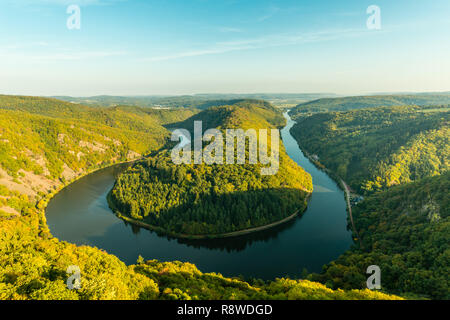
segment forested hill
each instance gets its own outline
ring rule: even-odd
[[[148,130],[151,128],[184,120],[188,118],[199,111],[195,109],[159,109],[145,108],[137,106],[94,107],[59,100],[52,98],[35,97],[25,96],[10,96],[0,95],[0,110],[7,110],[20,111],[32,114],[67,120],[72,119],[90,121],[121,129],[136,130]],[[159,127],[158,130],[164,130]]]
[[[182,120],[194,113],[187,110],[176,113],[169,110],[163,114],[158,110],[143,112],[136,108],[94,108],[46,98],[17,96],[0,96],[0,213],[3,215],[26,214],[37,200],[52,192],[65,183],[89,171],[110,164],[133,159],[162,147],[169,139],[169,131],[161,125]]]
[[[211,101],[209,107],[205,110],[183,121],[170,125],[174,128],[186,128],[192,132],[194,121],[202,121],[204,129],[213,128],[225,129],[230,128],[239,128],[243,129],[254,128],[280,128],[284,126],[285,120],[281,112],[269,103],[263,100],[237,99],[238,100],[218,101]]]
[[[302,148],[321,166],[328,168],[332,173],[343,179],[357,192],[366,194],[364,200],[352,206],[354,224],[357,232],[354,237],[360,237],[352,249],[324,268],[323,274],[310,276],[311,280],[320,281],[335,289],[361,288],[366,286],[366,278],[361,275],[370,264],[381,267],[382,288],[394,293],[415,297],[424,297],[436,299],[448,299],[450,292],[448,275],[450,262],[450,223],[449,219],[450,207],[448,194],[450,179],[449,170],[450,140],[449,124],[450,108],[446,106],[398,106],[371,108],[341,112],[318,113],[297,118],[297,123],[292,129],[292,133]]]
[[[311,279],[321,281],[336,289],[364,288],[367,280],[362,276],[368,265],[377,265],[381,268],[383,289],[399,294],[417,295],[437,299],[450,299],[450,199],[448,195],[450,188],[450,173],[448,172],[440,176],[426,178],[421,181],[393,187],[386,191],[372,195],[353,208],[353,215],[357,229],[362,241],[362,248],[355,248],[347,252],[332,263],[324,267],[324,273]]]
[[[298,122],[292,129],[293,134],[303,149],[312,155],[317,155],[320,163],[344,179],[354,189],[360,192],[369,193],[395,185],[417,180],[429,176],[441,174],[449,169],[450,144],[449,140],[450,134],[449,130],[450,108],[443,106],[432,106],[426,107],[407,106],[403,107],[385,107],[339,112],[321,113],[306,117],[298,118]]]
[[[261,176],[261,164],[249,164],[247,159],[245,164],[225,165],[208,165],[204,164],[188,165],[176,165],[171,161],[169,151],[164,151],[135,165],[120,176],[111,194],[112,206],[120,213],[135,220],[144,222],[151,228],[176,236],[217,235],[267,225],[284,219],[296,212],[302,212],[306,207],[306,198],[312,190],[312,183],[310,175],[292,161],[286,154],[281,144],[279,170],[275,175]],[[232,105],[210,108],[196,115],[182,123],[185,128],[192,129],[193,120],[203,120],[203,129],[216,128],[224,130],[228,128],[257,129],[277,128],[283,125],[284,120],[280,112],[265,102],[247,100],[236,102]]]
[[[450,93],[438,93],[434,94],[422,94],[400,95],[384,95],[362,96],[356,96],[337,98],[324,98],[300,104],[291,110],[290,115],[294,120],[298,118],[312,113],[334,111],[343,111],[366,108],[381,107],[414,105],[418,106],[435,105],[446,105],[450,104]]]

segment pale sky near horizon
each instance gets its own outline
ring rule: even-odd
[[[401,92],[450,91],[450,1],[446,0],[369,0],[327,1],[281,0],[149,0],[0,0],[0,94],[91,96],[89,95],[134,95],[212,93],[329,92],[341,94],[361,94],[379,92]],[[366,11],[370,5],[377,5],[381,10],[381,30],[369,30],[365,24],[369,16]],[[81,7],[81,29],[69,30],[66,23],[70,15],[65,11],[72,3]]]

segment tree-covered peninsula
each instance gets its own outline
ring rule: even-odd
[[[143,222],[139,224],[175,236],[219,236],[238,231],[269,225],[303,212],[307,205],[306,200],[312,189],[312,183],[310,175],[292,161],[286,154],[281,144],[278,171],[275,175],[261,175],[261,164],[251,164],[247,161],[243,164],[174,164],[171,159],[169,150],[164,150],[136,164],[119,177],[110,195],[111,205],[125,220]],[[250,100],[239,100],[230,105],[224,105],[208,109],[183,122],[184,127],[192,131],[192,122],[202,120],[204,130],[215,128],[223,131],[230,128],[251,129],[275,129],[285,124],[280,112],[266,102]],[[246,155],[249,152],[247,140]]]

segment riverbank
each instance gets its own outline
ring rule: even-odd
[[[362,244],[361,239],[357,230],[355,226],[353,217],[352,212],[352,207],[350,201],[350,190],[348,186],[345,181],[341,179],[341,182],[345,189],[346,198],[347,206],[353,230],[353,231],[356,235],[360,245],[361,248],[362,246]]]
[[[61,184],[52,192],[47,194],[40,199],[36,201],[36,208],[38,211],[39,220],[40,228],[40,233],[50,233],[47,225],[46,214],[46,210],[49,203],[57,194],[67,187],[79,180],[89,175],[101,170],[120,165],[132,164],[143,159],[142,157],[131,160],[119,161],[114,163],[110,163],[103,166],[82,172],[78,175],[72,179],[66,182]]]
[[[353,233],[357,237],[353,239],[358,240],[361,246],[361,240],[355,226],[353,217],[352,212],[352,207],[350,201],[350,189],[344,180],[334,172],[329,169],[317,160],[317,158],[312,155],[305,150],[297,140],[294,135],[291,134],[296,141],[298,146],[303,153],[306,158],[320,170],[325,172],[332,180],[334,180],[341,190],[344,191],[347,209],[348,214]]]
[[[329,177],[333,179],[337,184],[344,192],[347,206],[347,212],[348,212],[353,232],[361,246],[361,240],[358,232],[355,226],[352,211],[352,207],[350,201],[350,193],[351,195],[350,189],[347,184],[342,178],[326,167],[318,161],[307,152],[302,149],[306,157],[318,168],[323,171],[327,173]],[[300,149],[300,144],[299,147]]]

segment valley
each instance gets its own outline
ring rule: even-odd
[[[140,299],[228,298],[237,295],[242,299],[286,298],[293,289],[291,298],[396,298],[365,289],[365,265],[381,263],[391,284],[385,287],[389,292],[408,297],[444,298],[448,297],[448,200],[445,191],[448,187],[448,106],[375,107],[342,112],[315,112],[290,119],[295,110],[284,114],[267,103],[256,100],[234,100],[206,108],[160,109],[121,106],[117,107],[84,106],[46,98],[1,96],[0,186],[2,274],[0,292],[2,298],[25,298]],[[145,184],[154,184],[146,171],[151,169],[153,178],[171,169],[166,152],[170,144],[170,128],[179,127],[193,130],[193,121],[203,120],[206,128],[280,128],[281,134],[280,173],[264,178],[250,166],[243,171],[209,171],[204,164],[184,168],[184,173],[158,176],[174,186],[186,186],[178,191],[179,197],[194,191],[196,185],[216,183],[215,192],[234,187],[226,192],[238,196],[231,203],[255,204],[256,208],[248,210],[218,202],[213,210],[200,210],[185,217],[178,215],[192,207],[188,196],[173,220],[165,219],[159,227],[150,231],[138,227],[146,213],[142,205],[159,202],[161,191],[148,193],[140,200],[139,195]],[[76,264],[86,270],[89,285],[79,292],[69,292],[64,286],[65,263]],[[122,187],[136,203],[120,220],[108,207],[107,194]],[[365,194],[364,200],[351,208],[353,220],[347,215],[345,195],[338,185],[341,178],[348,182],[351,188]],[[265,192],[251,196],[262,199],[248,202],[239,192],[280,189],[272,194]],[[106,275],[100,264],[114,265],[108,289],[101,284]],[[201,186],[192,196],[203,202],[209,195],[200,193],[209,189]],[[207,216],[231,210],[218,216],[237,218],[234,223]],[[242,189],[246,176],[260,187]],[[194,289],[202,282],[209,290],[207,294]],[[261,213],[254,216],[261,201],[267,201]],[[311,162],[300,149],[299,145],[310,155],[318,155]],[[418,251],[427,252],[420,263],[416,257]],[[196,208],[210,207],[214,202],[208,200]],[[378,137],[389,137],[396,134],[396,138],[386,142]],[[423,236],[413,239],[410,230]],[[161,270],[171,270],[167,276],[161,276]],[[189,185],[189,179],[196,179],[194,185]],[[420,154],[424,144],[428,151]],[[397,215],[408,207],[405,215]],[[388,222],[391,229],[385,234]],[[240,218],[245,211],[249,216]]]
[[[449,0],[420,1],[382,0],[373,5],[359,1],[262,1],[14,0],[0,1],[0,147],[0,301],[15,314],[41,305],[60,315],[70,310],[87,316],[82,304],[90,305],[104,316],[106,311],[136,312],[165,319],[206,318],[237,318],[286,319],[310,313],[333,317],[354,315],[357,306],[370,313],[386,314],[385,306],[404,308],[401,312],[432,307],[450,299],[450,14]],[[356,302],[345,300],[408,300],[400,303]]]

